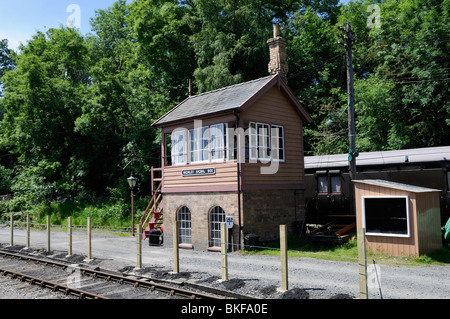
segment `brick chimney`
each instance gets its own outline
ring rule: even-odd
[[[274,24],[274,31],[273,38],[268,40],[267,42],[269,46],[270,52],[269,73],[273,75],[279,73],[285,82],[287,83],[288,66],[286,58],[286,47],[287,41],[280,36],[280,27],[278,24]]]

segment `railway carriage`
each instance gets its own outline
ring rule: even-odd
[[[306,224],[314,235],[319,234],[321,236],[310,236],[315,239],[336,237],[336,229],[325,228],[330,236],[323,236],[323,232],[317,230],[326,225],[337,224],[341,230],[348,226],[355,225],[355,214],[354,199],[352,195],[353,184],[349,177],[348,164],[348,154],[305,156],[305,180],[306,184],[305,201]],[[441,225],[444,226],[450,217],[450,146],[436,147],[389,151],[360,153],[356,161],[358,180],[377,179],[440,190]],[[357,229],[353,227],[339,235],[351,235]]]

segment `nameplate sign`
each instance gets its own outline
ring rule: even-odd
[[[226,217],[225,218],[225,222],[228,229],[229,229],[233,228],[234,224],[233,218],[232,216],[228,216]]]
[[[182,171],[182,175],[183,177],[196,176],[215,175],[216,175],[216,169],[214,168],[207,168],[205,169],[200,169],[184,170]]]

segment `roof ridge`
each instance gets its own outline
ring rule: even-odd
[[[188,97],[188,99],[193,98],[200,97],[206,95],[215,93],[236,87],[249,84],[250,83],[252,83],[275,77],[277,75],[270,75],[264,77],[248,81],[235,84],[220,88],[210,91],[201,93],[199,94]]]
[[[206,92],[196,95],[190,96],[186,98],[181,102],[159,118],[152,124],[155,124],[159,122],[175,111],[179,108],[184,104],[191,100],[204,96],[206,96],[210,94],[214,94],[218,92],[223,91],[237,87],[260,81],[271,79],[270,80],[277,75],[270,75],[264,77],[245,82],[238,83],[236,84],[221,88]]]

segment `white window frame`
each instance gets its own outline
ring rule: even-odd
[[[184,206],[178,210],[177,215],[178,226],[179,234],[179,244],[184,244],[191,245],[192,243],[192,224],[191,213],[188,207]]]
[[[284,127],[279,125],[272,125],[271,128],[271,152],[272,160],[280,162],[285,162],[286,158],[285,147],[285,136]],[[280,151],[282,151],[283,157],[281,160],[279,157]],[[279,134],[279,130],[281,130],[282,135],[280,138]],[[280,146],[278,146],[280,141],[281,140]],[[278,141],[275,144],[274,141]],[[273,156],[276,154],[276,157]]]
[[[409,238],[411,237],[410,228],[410,221],[409,200],[409,196],[362,196],[362,204],[363,222],[363,226],[366,230],[366,235],[372,236],[393,237],[405,238]],[[406,222],[407,232],[406,234],[384,233],[378,233],[367,231],[366,222],[366,214],[365,203],[366,199],[383,199],[390,198],[397,198],[404,199],[406,203]]]
[[[211,247],[220,247],[221,241],[220,233],[221,229],[221,223],[225,222],[225,218],[226,216],[225,212],[222,207],[218,206],[214,206],[211,210],[209,214],[209,238],[208,242],[209,242],[208,246]]]
[[[249,125],[249,159],[252,160],[257,160],[258,158],[258,138],[257,123],[255,122],[250,122]]]
[[[187,141],[186,139],[187,135],[187,131],[185,130],[174,130],[171,135],[171,154],[172,166],[175,166],[186,165],[187,161]]]
[[[270,149],[271,145],[271,128],[270,124],[255,122],[249,122],[249,156],[250,160],[255,160],[270,161],[271,159]],[[267,132],[263,132],[265,128],[267,128]]]
[[[203,126],[189,131],[189,147],[190,145],[189,154],[189,163],[206,163],[210,162],[210,141],[209,126]],[[206,145],[204,144],[205,140],[207,143]]]
[[[228,123],[221,123],[219,124],[215,124],[210,126],[210,138],[211,154],[210,156],[211,162],[224,162],[227,157],[228,133]],[[222,152],[222,156],[217,157],[215,153],[219,153]],[[215,133],[220,132],[220,135]]]

